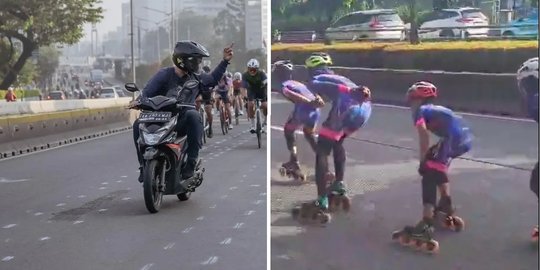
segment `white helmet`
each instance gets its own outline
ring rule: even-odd
[[[257,68],[258,70],[259,66],[259,62],[256,59],[252,58],[254,59],[250,59],[247,64],[247,67],[250,68]]]
[[[518,82],[521,80],[530,76],[532,76],[537,79],[538,79],[538,57],[533,58],[529,59],[528,60],[524,62],[518,70],[517,73],[517,78]]]
[[[234,73],[234,77],[233,75],[234,80],[242,80],[242,74],[239,72]]]

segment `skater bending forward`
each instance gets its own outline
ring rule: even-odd
[[[295,140],[295,131],[302,125],[304,136],[314,151],[316,151],[316,143],[314,135],[314,129],[320,118],[320,112],[319,108],[325,105],[320,97],[310,92],[305,85],[292,79],[293,64],[288,60],[281,60],[274,63],[272,69],[272,90],[280,93],[290,101],[294,103],[294,109],[290,115],[284,127],[284,135],[286,142],[288,151],[290,152],[290,160],[282,165],[287,175],[291,174],[296,178],[304,178],[301,172],[297,155],[297,148]]]
[[[424,208],[423,218],[413,230],[412,234],[423,234],[433,230],[434,220],[434,214],[441,212],[445,214],[445,224],[450,227],[454,226],[459,229],[463,226],[463,221],[455,216],[449,191],[448,170],[451,160],[468,152],[471,148],[471,134],[469,128],[463,123],[462,119],[451,110],[442,106],[433,105],[432,101],[437,97],[437,88],[429,82],[417,82],[410,87],[407,92],[408,101],[419,138],[420,163],[419,173],[422,177],[422,200]],[[439,141],[435,145],[429,146],[429,132],[439,137]],[[442,196],[436,206],[437,187]]]
[[[517,80],[518,88],[529,117],[538,123],[539,117],[539,92],[538,69],[538,57],[532,58],[524,62],[517,72]],[[530,180],[530,189],[534,192],[538,200],[539,182],[539,164],[538,160],[532,172]],[[538,226],[534,226],[532,234],[532,241],[538,241]]]
[[[344,178],[346,155],[345,150],[343,145],[344,139],[366,124],[371,114],[370,90],[366,87],[357,85],[347,78],[339,75],[333,74],[327,67],[332,63],[330,57],[324,53],[314,53],[306,61],[306,65],[311,78],[306,87],[314,93],[322,96],[333,102],[327,118],[320,129],[317,143],[315,173],[318,197],[314,204],[321,210],[327,210],[329,206],[329,197],[339,199],[347,199],[345,194],[346,190],[343,182]],[[329,180],[328,157],[333,151],[335,174],[335,180],[327,191],[327,181]],[[343,204],[344,209],[348,209],[348,199]]]

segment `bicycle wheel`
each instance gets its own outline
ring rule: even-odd
[[[260,111],[261,110],[257,109],[256,114],[256,130],[258,145],[259,150],[261,147],[261,134],[262,130],[261,123],[260,115]]]
[[[221,109],[219,110],[220,114],[220,119],[221,129],[224,136],[226,133],[226,126],[225,121],[226,121],[223,109]]]
[[[206,117],[204,109],[203,109],[201,105],[201,109],[200,107],[199,112],[201,116],[201,120],[203,128],[203,135],[202,133],[203,144],[205,144],[207,143],[206,138]]]

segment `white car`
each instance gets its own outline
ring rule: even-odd
[[[378,9],[376,10],[359,11],[350,13],[340,18],[329,27],[325,32],[326,38],[332,40],[348,40],[379,39],[402,40],[404,39],[405,27],[403,22],[395,10]]]
[[[99,98],[119,98],[119,96],[116,92],[116,90],[112,87],[105,87],[107,88],[102,88],[100,94]]]
[[[446,37],[460,37],[463,31],[464,37],[487,37],[489,29],[487,27],[489,24],[488,18],[477,8],[467,7],[455,9],[448,9],[436,10],[426,15],[419,28],[419,38],[424,39]],[[469,27],[471,26],[477,27],[480,26],[486,26],[486,28],[451,29],[451,27]],[[441,28],[448,28],[446,29],[439,29]]]

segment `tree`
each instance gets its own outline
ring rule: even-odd
[[[52,76],[59,65],[59,60],[60,54],[57,49],[53,46],[49,46],[45,47],[40,47],[40,54],[37,61],[37,65],[38,77],[40,85],[44,88],[47,84],[47,82],[51,81]]]
[[[73,44],[79,41],[83,36],[83,25],[86,23],[99,21],[102,17],[102,8],[95,6],[102,2],[99,0],[2,0],[0,3],[0,35],[19,40],[22,44],[22,51],[15,62],[9,66],[7,73],[0,84],[0,88],[6,88],[16,80],[17,75],[31,56],[33,51],[42,46],[47,46],[54,43]]]

